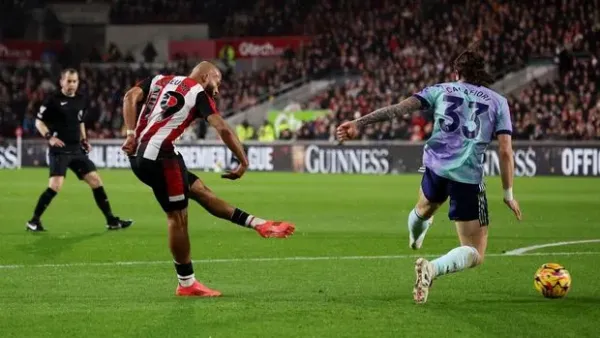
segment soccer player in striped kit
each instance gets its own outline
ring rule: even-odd
[[[129,90],[124,97],[123,110],[124,118],[127,129],[127,138],[122,148],[129,155],[135,175],[153,190],[155,197],[167,215],[170,248],[174,261],[179,283],[176,289],[176,295],[209,297],[220,296],[220,292],[207,287],[196,280],[191,259],[187,208],[190,195],[190,185],[198,182],[190,182],[194,177],[188,171],[181,155],[175,149],[174,142],[196,118],[202,118],[215,128],[223,141],[240,161],[240,166],[222,176],[235,181],[243,176],[248,167],[248,160],[239,139],[220,115],[213,99],[218,93],[221,77],[219,69],[209,62],[201,62],[192,71],[189,76],[157,75],[138,84]],[[265,222],[257,226],[264,228],[264,233],[276,232],[288,237],[294,232],[294,225],[283,222]],[[256,218],[235,209],[232,216],[239,218],[238,221],[257,222]],[[144,103],[136,123],[136,107],[138,103]],[[208,198],[202,202],[216,204],[215,199]]]

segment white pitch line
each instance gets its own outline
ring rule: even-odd
[[[206,259],[194,260],[193,263],[198,264],[225,263],[248,262],[270,262],[293,261],[325,261],[348,260],[380,260],[403,259],[426,257],[438,257],[444,254],[432,254],[418,255],[414,254],[412,255],[394,255],[372,256],[318,256],[312,257],[308,256],[286,257],[256,258],[242,258]],[[85,262],[54,264],[37,264],[27,265],[23,264],[5,265],[0,265],[0,269],[42,268],[59,268],[82,267],[121,266],[130,266],[161,265],[172,264],[172,261],[118,261],[116,262],[95,262],[83,263]],[[600,252],[554,252],[550,253],[542,252],[536,253],[529,253],[506,255],[508,254],[493,253],[487,254],[486,257],[503,257],[510,256],[514,257],[525,256],[566,256],[589,255],[600,255]]]
[[[521,255],[527,252],[538,249],[550,247],[561,246],[589,243],[600,243],[600,239],[591,239],[589,240],[567,241],[550,243],[530,246],[519,248],[505,252],[504,255]]]

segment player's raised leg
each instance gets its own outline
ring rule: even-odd
[[[190,186],[190,198],[197,202],[213,216],[226,220],[244,227],[254,229],[261,236],[265,238],[285,238],[291,236],[295,230],[295,226],[292,223],[266,220],[257,217],[231,205],[218,197],[194,174],[188,171],[188,179]]]
[[[36,232],[45,230],[41,222],[41,218],[43,214],[54,198],[58,193],[62,187],[65,178],[63,173],[63,176],[52,176],[50,177],[48,186],[40,196],[34,210],[32,218],[26,223],[26,228],[27,230]]]

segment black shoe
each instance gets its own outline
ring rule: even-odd
[[[46,231],[39,220],[31,220],[26,223],[26,230],[28,231],[37,232],[41,232]]]
[[[116,217],[108,224],[107,225],[107,229],[110,230],[115,230],[124,229],[129,227],[135,222],[132,220],[121,220],[120,218]]]

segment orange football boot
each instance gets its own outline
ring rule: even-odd
[[[290,236],[294,233],[295,229],[295,225],[287,222],[273,221],[267,221],[265,223],[255,227],[255,229],[261,237],[266,238],[286,238]]]
[[[179,284],[176,290],[176,296],[184,296],[207,297],[217,297],[221,296],[221,292],[209,288],[197,281],[195,281],[193,285],[189,287],[184,287]]]

